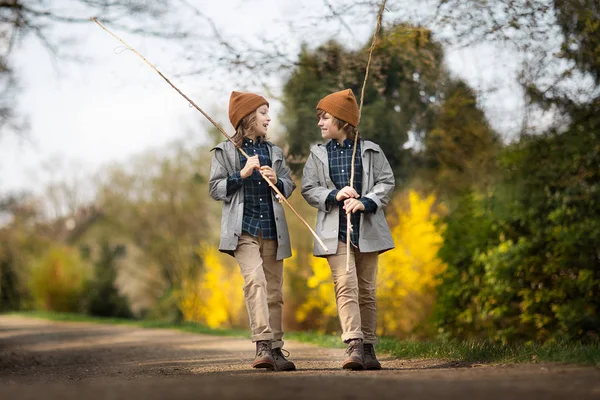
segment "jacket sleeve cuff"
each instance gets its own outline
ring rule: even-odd
[[[337,193],[340,191],[337,189],[333,190],[328,194],[328,195],[326,199],[326,204],[329,205],[334,205],[338,203],[337,198],[336,200]]]
[[[227,179],[227,194],[228,196],[234,193],[241,188],[243,184],[243,180],[239,171],[230,175]]]
[[[371,199],[367,197],[363,197],[359,199],[364,206],[364,213],[375,213],[377,210],[377,204]]]
[[[277,181],[276,185],[275,185],[280,192],[285,195],[284,185],[281,179],[278,178]]]

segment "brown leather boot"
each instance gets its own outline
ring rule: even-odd
[[[345,352],[346,358],[342,364],[342,369],[359,370],[364,369],[363,352],[363,339],[352,339],[347,342],[347,348]]]
[[[374,345],[365,343],[363,347],[364,351],[364,367],[368,370],[379,370],[382,368],[380,363],[377,359],[374,348]]]
[[[256,355],[251,367],[258,368],[262,368],[275,369],[275,364],[271,352],[271,341],[267,340],[261,340],[256,342]]]
[[[280,371],[291,371],[296,370],[295,364],[292,362],[286,359],[286,357],[284,356],[282,348],[276,348],[272,350],[272,355],[275,365],[275,370]],[[286,351],[288,357],[290,353]]]

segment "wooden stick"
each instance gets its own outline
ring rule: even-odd
[[[364,95],[369,72],[369,70],[373,52],[377,41],[378,34],[381,28],[383,12],[384,12],[385,6],[387,0],[383,0],[380,6],[377,18],[376,28],[369,51],[369,55],[364,79],[361,91],[359,110],[359,125],[364,99]],[[351,213],[347,213],[346,216],[347,222],[346,245],[347,249],[346,266],[346,272],[349,272],[350,268],[351,242],[351,232],[352,228],[351,219]],[[355,161],[359,133],[357,131],[354,139],[352,156],[351,161],[351,173],[349,185],[352,189],[354,187]]]
[[[133,52],[138,56],[156,72],[174,89],[202,114],[206,118],[231,142],[232,142],[237,149],[242,154],[248,159],[250,158],[243,149],[236,147],[232,138],[204,111],[192,100],[179,89],[152,64],[143,56],[132,47],[125,42],[105,27],[95,18],[91,17],[90,19],[112,36],[122,43],[125,47]],[[309,230],[324,250],[325,252],[329,252],[329,250],[315,232],[293,207],[275,185],[266,176],[261,173],[262,177],[277,194],[277,198],[280,202],[284,202],[290,209]]]

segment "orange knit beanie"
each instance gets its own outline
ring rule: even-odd
[[[235,129],[243,118],[253,112],[259,107],[263,105],[269,106],[268,101],[263,97],[259,95],[251,93],[246,93],[233,91],[230,96],[229,109],[229,119]]]
[[[346,122],[355,127],[359,124],[359,111],[356,99],[351,89],[346,89],[328,95],[320,100],[316,108],[326,112],[338,119]]]

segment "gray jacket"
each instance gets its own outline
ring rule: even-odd
[[[361,154],[363,167],[361,196],[371,198],[378,206],[375,213],[361,213],[359,237],[359,248],[361,252],[382,252],[395,248],[383,209],[389,201],[391,193],[395,185],[394,175],[388,161],[380,147],[371,141],[361,140]],[[326,253],[315,240],[314,246],[314,256],[321,256],[331,255],[337,250],[340,206],[326,205],[326,199],[330,192],[336,188],[330,177],[327,150],[324,144],[318,144],[311,147],[311,152],[304,167],[302,182],[302,195],[309,204],[318,209],[316,232],[331,252]]]
[[[216,200],[223,201],[219,250],[232,255],[238,244],[238,240],[241,235],[243,213],[244,209],[244,187],[228,196],[227,192],[227,179],[229,175],[241,170],[241,166],[239,158],[238,151],[230,141],[226,141],[219,144],[213,148],[214,154],[211,160],[211,165],[209,183],[210,196]],[[275,197],[276,193],[272,191],[272,202],[278,238],[277,261],[291,256],[291,248],[289,234],[283,206]],[[282,194],[287,198],[291,195],[296,186],[291,178],[290,170],[285,161],[282,149],[267,141],[273,169],[283,184]]]

